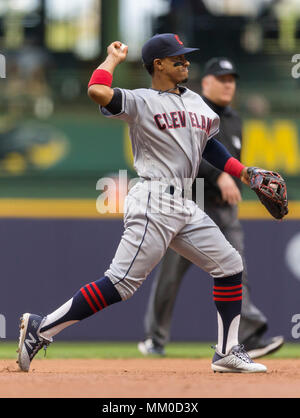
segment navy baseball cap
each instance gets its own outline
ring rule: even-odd
[[[234,65],[232,61],[225,57],[221,57],[217,58],[213,58],[211,59],[205,64],[203,77],[207,75],[217,75],[215,76],[222,75],[231,74],[235,76],[237,78],[239,78],[239,74],[238,74]]]
[[[200,49],[198,48],[186,48],[183,43],[180,39],[178,35],[170,33],[166,33],[162,34],[158,34],[149,39],[144,45],[142,49],[142,57],[144,64],[152,64],[154,59],[159,58],[163,58],[171,56],[175,56],[189,53]]]

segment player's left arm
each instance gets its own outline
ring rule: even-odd
[[[215,138],[211,138],[207,143],[203,153],[203,157],[211,164],[217,168],[234,176],[241,179],[242,182],[249,185],[249,177],[247,171],[248,167],[244,166],[240,161],[232,156],[224,145]]]
[[[288,212],[288,204],[286,183],[279,173],[269,171],[254,167],[245,167],[239,160],[235,159],[221,143],[214,138],[213,138],[208,141],[203,154],[203,157],[216,167],[228,173],[241,179],[242,182],[248,185],[251,189],[255,191],[262,204],[264,205],[272,216],[277,219],[282,219]]]

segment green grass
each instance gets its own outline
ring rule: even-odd
[[[132,342],[57,342],[54,344],[50,345],[47,351],[47,358],[104,358],[144,358],[138,351],[136,343]],[[214,352],[211,348],[212,343],[182,342],[184,343],[172,342],[166,346],[166,354],[168,358],[210,358]],[[268,357],[272,358],[300,358],[300,344],[292,343],[287,343],[276,353]],[[4,342],[0,341],[0,359],[12,359],[17,357],[16,351],[17,347],[16,342]],[[37,357],[40,358],[44,356],[44,351],[42,350]]]

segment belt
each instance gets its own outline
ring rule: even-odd
[[[174,195],[176,190],[175,186],[171,185],[168,185],[164,191],[166,193],[168,193],[173,196]],[[158,178],[154,178],[140,177],[140,181],[142,182],[149,181],[159,181],[162,179]],[[180,195],[183,199],[184,197],[184,191],[182,188]],[[177,188],[177,190],[181,190],[179,189]]]
[[[168,193],[172,195],[172,197],[175,193],[175,187],[173,185],[170,185],[165,189],[165,193]],[[181,197],[184,198],[184,190],[181,190]]]

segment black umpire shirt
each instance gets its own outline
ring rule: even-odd
[[[203,100],[211,107],[213,111],[219,115],[220,119],[220,132],[214,137],[217,139],[226,147],[231,155],[239,160],[241,156],[242,134],[242,123],[238,113],[229,106],[222,107],[215,104],[202,95]],[[209,200],[209,202],[220,206],[225,206],[228,204],[221,198],[221,192],[217,184],[217,180],[222,171],[213,166],[204,159],[202,159],[199,169],[197,177],[204,178],[204,194],[205,200]],[[241,191],[242,184],[240,180],[234,177],[233,178]]]

